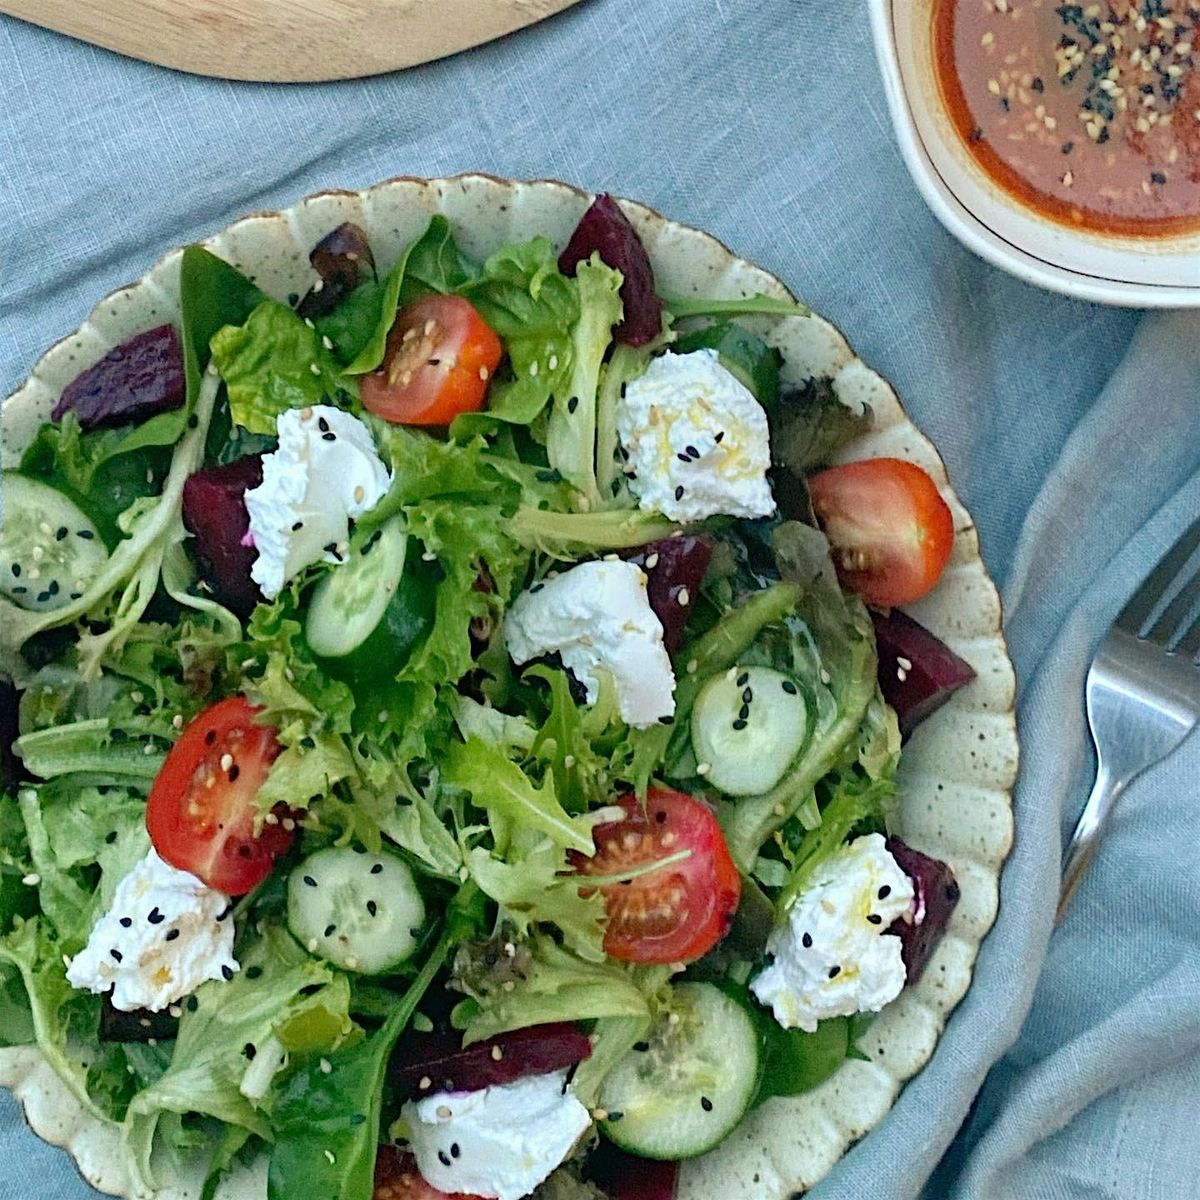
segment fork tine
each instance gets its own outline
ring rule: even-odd
[[[1192,614],[1195,607],[1200,598],[1200,569],[1181,588],[1146,635],[1148,640],[1165,646],[1169,646],[1175,633]],[[1182,631],[1187,632],[1186,623]]]
[[[1139,638],[1143,628],[1157,604],[1169,590],[1174,581],[1200,544],[1200,520],[1196,520],[1182,535],[1162,559],[1118,615],[1115,624],[1127,633]]]

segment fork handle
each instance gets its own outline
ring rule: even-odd
[[[1063,857],[1062,878],[1055,923],[1062,921],[1084,876],[1095,857],[1107,820],[1116,800],[1124,789],[1126,781],[1115,778],[1101,766]]]

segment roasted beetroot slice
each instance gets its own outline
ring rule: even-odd
[[[648,601],[664,627],[664,646],[672,654],[681,645],[692,602],[699,594],[699,589],[707,570],[713,549],[711,541],[700,536],[684,535],[654,542],[622,553],[622,557],[642,567],[648,575]]]
[[[470,1091],[508,1083],[526,1076],[544,1074],[575,1065],[591,1056],[591,1041],[571,1023],[555,1023],[519,1029],[464,1048],[456,1034],[412,1034],[401,1043],[391,1059],[390,1077],[401,1095],[418,1095],[434,1091]]]
[[[18,736],[19,693],[11,682],[0,680],[0,788],[16,786],[24,777],[24,771],[20,760],[13,751],[13,745]]]
[[[906,738],[916,726],[943,706],[955,692],[975,678],[975,670],[928,630],[903,612],[893,609],[887,616],[872,611],[878,649],[878,670],[880,686],[886,700],[896,710],[902,735]]]
[[[654,276],[647,252],[632,224],[611,195],[601,194],[585,213],[559,259],[559,268],[564,274],[573,275],[578,264],[598,251],[603,262],[622,273],[624,281],[619,292],[624,306],[624,318],[614,331],[615,340],[634,346],[643,345],[657,337],[662,329],[662,302],[655,292]]]
[[[128,338],[68,384],[51,414],[54,421],[59,421],[69,412],[74,412],[85,431],[98,427],[142,422],[157,414],[179,408],[184,403],[186,389],[181,346],[175,328],[166,324]]]
[[[244,493],[262,483],[262,455],[251,455],[226,465],[203,469],[188,477],[184,485],[182,511],[184,525],[194,535],[193,550],[201,579],[207,583],[217,600],[244,619],[262,598],[249,573],[257,552],[244,543],[250,527]]]
[[[357,224],[346,222],[334,229],[318,242],[310,254],[310,262],[320,277],[321,283],[306,294],[296,308],[300,316],[312,319],[326,315],[341,303],[346,297],[374,268],[374,260],[365,231]]]
[[[886,847],[901,868],[913,881],[915,900],[912,921],[899,917],[887,931],[898,936],[902,944],[902,954],[908,983],[916,982],[921,976],[944,933],[961,894],[952,869],[946,863],[927,856],[909,847],[897,836],[887,838]]]
[[[409,1151],[402,1151],[391,1145],[382,1145],[377,1152],[374,1181],[373,1200],[480,1200],[480,1198],[462,1193],[445,1193],[433,1188],[421,1175],[414,1155]]]
[[[603,1140],[586,1161],[585,1174],[612,1200],[675,1200],[679,1164],[675,1162],[651,1160],[632,1155]]]

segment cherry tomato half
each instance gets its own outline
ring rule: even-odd
[[[426,426],[447,426],[457,415],[482,409],[490,379],[500,362],[504,350],[498,337],[469,302],[458,296],[432,295],[417,300],[399,313],[388,337],[383,366],[360,379],[360,397],[367,410],[393,423]]]
[[[685,794],[665,789],[650,789],[644,810],[633,795],[622,797],[619,802],[627,815],[623,820],[597,826],[593,834],[596,852],[591,859],[572,851],[571,863],[581,875],[614,875],[660,860],[681,850],[690,850],[690,857],[622,883],[602,885],[608,920],[604,943],[605,953],[620,960],[642,963],[690,962],[703,956],[728,932],[740,898],[740,879],[715,816],[705,804]]]
[[[166,861],[199,877],[205,884],[233,896],[249,892],[270,874],[276,858],[287,850],[294,836],[280,823],[267,823],[257,837],[254,831],[256,814],[255,797],[280,749],[274,730],[254,723],[255,710],[243,696],[225,699],[205,710],[188,726],[169,753],[152,787],[146,814],[147,827],[156,852]]]
[[[814,510],[832,545],[839,579],[868,603],[883,608],[913,603],[934,588],[949,558],[954,538],[953,516],[929,475],[913,463],[893,458],[878,458],[849,463],[822,471],[808,480]]]

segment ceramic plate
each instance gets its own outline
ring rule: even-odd
[[[889,455],[913,460],[931,473],[954,513],[956,537],[952,559],[937,590],[911,611],[972,665],[979,677],[915,732],[902,758],[900,832],[915,847],[952,864],[963,893],[949,930],[922,979],[882,1012],[860,1043],[865,1059],[848,1061],[823,1086],[799,1098],[771,1100],[753,1113],[721,1147],[682,1169],[679,1200],[737,1196],[779,1200],[811,1186],[886,1114],[903,1083],[929,1061],[947,1017],[969,986],[976,953],[996,914],[1000,871],[1013,839],[1010,793],[1017,767],[1013,673],[1002,635],[1000,602],[981,560],[973,521],[954,495],[937,452],[907,417],[890,385],[858,359],[836,328],[815,314],[762,324],[785,356],[785,377],[796,384],[813,376],[829,378],[844,402],[872,406],[876,426],[843,453],[849,459]],[[366,228],[378,263],[385,269],[436,212],[448,217],[465,251],[481,258],[501,244],[543,234],[563,245],[592,197],[555,181],[513,182],[471,175],[445,180],[394,179],[359,192],[320,192],[281,212],[255,214],[238,221],[205,244],[278,298],[306,291],[314,277],[306,256],[318,239],[341,221],[352,220]],[[50,349],[0,411],[4,466],[13,464],[70,379],[132,333],[179,317],[179,250],[159,261],[144,278],[101,301],[77,331]],[[118,1132],[87,1117],[34,1049],[0,1049],[0,1084],[13,1089],[35,1134],[70,1151],[84,1176],[99,1190],[126,1197],[135,1195],[121,1157]],[[739,258],[709,235],[673,222],[635,202],[624,207],[645,240],[662,293],[738,297],[758,292],[788,297],[782,281]],[[200,1164],[162,1163],[160,1200],[197,1200],[203,1178]],[[255,1164],[225,1181],[220,1200],[261,1200],[266,1194],[264,1164]]]

